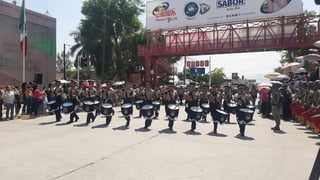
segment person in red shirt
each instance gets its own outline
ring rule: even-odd
[[[268,91],[270,91],[266,88],[262,88],[260,92],[261,109],[262,117],[267,117],[268,115],[268,106],[267,108],[268,100]]]
[[[40,104],[42,101],[42,96],[41,91],[38,86],[39,85],[35,85],[34,88],[32,95],[32,105],[33,113],[33,117],[37,117],[39,113],[39,108]]]

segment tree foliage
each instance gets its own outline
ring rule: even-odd
[[[83,2],[82,11],[81,11],[84,17],[81,21],[77,31],[72,33],[76,43],[72,49],[72,53],[78,52],[76,57],[80,58],[83,56],[89,57],[92,64],[95,68],[97,75],[103,79],[108,78],[126,79],[127,70],[134,71],[137,64],[138,66],[141,60],[139,60],[136,55],[137,49],[137,45],[144,43],[142,25],[138,18],[138,17],[143,11],[143,3],[139,0],[88,0]]]
[[[224,72],[224,68],[215,68],[214,70],[206,74],[202,75],[196,75],[190,74],[190,69],[187,69],[186,72],[186,79],[189,79],[195,82],[197,82],[203,84],[209,84],[209,80],[211,75],[211,83],[219,84],[220,85],[225,81],[226,77],[225,73]],[[178,75],[179,79],[184,80],[184,73],[182,72],[183,73],[178,73]]]

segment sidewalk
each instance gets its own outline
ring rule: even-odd
[[[218,127],[218,135],[212,134],[212,123],[197,123],[196,133],[190,133],[191,122],[184,121],[186,117],[184,107],[180,106],[180,115],[174,126],[175,132],[167,131],[168,121],[164,120],[164,108],[162,105],[159,120],[153,121],[149,132],[143,129],[144,119],[133,118],[138,115],[138,111],[134,108],[134,114],[131,118],[131,125],[129,129],[124,127],[126,121],[121,116],[118,106],[109,127],[104,126],[105,119],[100,116],[92,124],[85,125],[86,113],[79,113],[80,121],[68,125],[69,115],[63,115],[62,122],[55,123],[55,116],[46,116],[35,119],[17,119],[9,121],[0,121],[0,180],[12,180],[63,179],[67,180],[74,179],[127,179],[148,180],[153,179],[157,180],[176,179],[236,179],[251,180],[263,179],[282,180],[286,179],[295,180],[308,179],[319,147],[319,137],[298,123],[282,121],[281,127],[282,131],[274,132],[269,129],[274,125],[274,121],[267,119],[262,119],[259,114],[255,114],[253,124],[246,126],[246,137],[242,138],[237,136],[240,130],[236,123],[234,115],[231,116],[231,124],[225,124]]]

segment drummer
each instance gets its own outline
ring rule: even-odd
[[[151,84],[150,82],[146,82],[146,86],[143,92],[143,98],[144,102],[143,105],[152,105],[152,101],[154,100],[154,92],[152,88],[151,90]],[[145,122],[145,126],[144,128],[146,129],[151,126],[152,120],[148,119],[146,119]],[[140,110],[141,114],[142,112],[142,107]]]
[[[246,116],[244,112],[240,111],[241,108],[246,108],[247,106],[244,99],[240,97],[238,97],[237,100],[237,109],[236,113],[237,121],[239,126],[240,132],[240,136],[243,137],[245,136],[245,130],[246,124],[245,120]]]
[[[166,93],[165,92],[164,100],[165,106],[165,110],[166,116],[167,116],[169,121],[168,126],[170,130],[174,130],[173,129],[174,122],[173,119],[169,118],[169,111],[170,111],[168,106],[171,104],[176,104],[177,96],[174,85],[172,84],[170,84]]]
[[[77,85],[77,81],[73,80],[71,80],[70,86],[68,90],[68,94],[67,101],[72,102],[74,109],[70,114],[70,121],[67,123],[72,123],[74,118],[75,118],[75,122],[77,122],[79,118],[77,114],[76,113],[77,109],[79,108],[80,102],[79,98],[80,90]]]
[[[226,111],[228,115],[227,116],[227,123],[230,123],[230,113],[232,113],[233,109],[233,108],[229,106],[233,99],[232,92],[232,90],[230,86],[224,86],[223,104],[223,108],[225,112]]]
[[[195,83],[190,83],[189,86],[189,91],[186,96],[186,110],[188,114],[187,119],[188,121],[190,118],[190,114],[192,113],[191,111],[191,107],[198,107],[199,94],[195,87]],[[197,121],[193,120],[191,122],[191,131],[193,132],[196,128],[196,122]]]
[[[55,110],[56,122],[57,122],[61,121],[62,117],[61,112],[61,106],[63,102],[63,100],[62,96],[63,90],[62,88],[59,80],[56,80],[55,83],[55,87],[53,91],[54,98],[57,104],[57,109]]]
[[[123,104],[128,103],[133,104],[134,92],[132,88],[132,86],[130,82],[128,80],[125,84],[125,87],[123,91],[122,90],[122,94]]]
[[[134,92],[132,88],[132,85],[128,80],[125,84],[125,88],[122,92],[122,93],[123,104],[130,103],[128,104],[133,104],[134,96]],[[130,118],[126,118],[126,127],[129,127],[130,123]]]
[[[209,86],[207,85],[201,85],[199,89],[199,95],[200,103],[199,103],[200,105],[205,104],[209,104],[209,96],[208,92],[209,90]],[[207,121],[206,116],[208,115],[204,113],[203,114],[202,119],[205,123]]]
[[[97,91],[95,87],[94,89],[94,81],[90,80],[87,82],[89,83],[89,87],[85,90],[85,99],[86,101],[90,101],[94,102],[96,98],[97,94]],[[96,115],[93,114],[93,112],[88,112],[87,115],[87,124],[91,123],[89,122],[94,122],[95,119],[97,114],[97,110],[96,113]]]
[[[220,117],[220,116],[217,110],[220,109],[221,106],[220,101],[220,93],[218,91],[218,87],[220,87],[216,84],[213,84],[211,87],[211,91],[209,96],[210,110],[213,122],[213,133],[216,134],[217,134],[217,130]]]

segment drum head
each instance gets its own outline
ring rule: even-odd
[[[88,105],[93,105],[93,102],[91,101],[84,101],[83,104]]]
[[[69,102],[66,102],[62,104],[64,105],[62,106],[66,107],[73,106],[73,103]]]
[[[228,103],[227,106],[231,108],[236,108],[237,106],[237,104],[235,103]]]
[[[253,114],[254,112],[250,109],[242,108],[238,110],[245,113]]]
[[[50,101],[46,104],[50,105],[56,103],[56,101],[54,100],[52,101]]]
[[[104,103],[103,105],[102,103],[102,107],[107,109],[112,108],[112,105],[108,103]]]
[[[227,116],[227,113],[226,112],[222,110],[216,109],[216,110],[219,114]]]
[[[153,109],[153,105],[144,105],[142,108],[142,110],[149,110]]]
[[[155,105],[160,105],[160,102],[158,101],[153,101],[152,104]]]
[[[209,109],[210,107],[210,105],[206,103],[204,103],[200,105],[202,106],[200,107],[207,108]]]
[[[132,106],[132,104],[128,103],[126,103],[122,105],[121,108],[131,108]]]
[[[143,100],[138,100],[134,103],[138,104],[142,104],[143,102]]]
[[[194,106],[190,108],[190,110],[197,113],[197,112],[200,113],[204,111],[199,107],[196,107]]]
[[[179,108],[180,107],[174,104],[169,104],[168,107],[170,110],[178,110]]]

